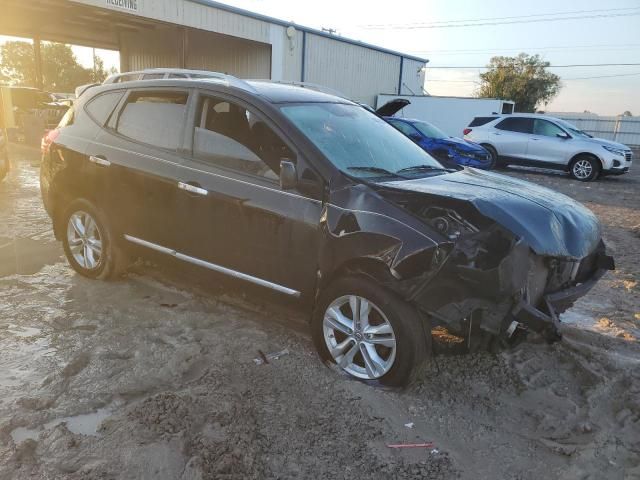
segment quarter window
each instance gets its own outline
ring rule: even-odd
[[[532,133],[533,127],[533,119],[524,117],[511,117],[503,120],[494,127],[501,130],[516,132],[521,133]]]
[[[296,160],[294,154],[279,136],[257,115],[244,107],[220,98],[206,96],[201,102],[194,134],[194,156],[198,159],[241,172],[276,180],[280,170],[280,159]]]
[[[188,94],[183,92],[172,92],[160,91],[150,92],[133,92],[129,97],[119,116],[116,130],[121,134],[132,139],[154,146],[167,149],[177,150],[183,129]]]
[[[565,133],[562,129],[553,123],[545,120],[536,119],[534,123],[534,134],[544,136],[555,137],[559,135],[564,135]]]
[[[114,92],[111,92],[99,95],[90,100],[85,107],[86,111],[93,120],[100,125],[104,125],[107,121],[110,115],[122,97],[123,93],[122,91],[118,91]]]

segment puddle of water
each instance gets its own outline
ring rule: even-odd
[[[94,412],[75,416],[71,416],[52,420],[38,428],[31,429],[24,427],[18,427],[11,432],[11,437],[16,445],[28,439],[37,440],[40,433],[53,428],[61,423],[66,422],[67,429],[76,434],[94,436],[98,436],[97,430],[102,421],[111,416],[112,412],[109,408],[103,408]]]

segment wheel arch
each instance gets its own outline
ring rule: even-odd
[[[569,171],[576,160],[581,157],[589,157],[594,159],[598,161],[601,170],[604,170],[605,166],[601,158],[597,155],[592,152],[587,151],[583,151],[573,155],[569,161],[566,170]]]
[[[77,199],[84,199],[96,205],[96,196],[94,191],[90,188],[89,184],[75,181],[73,174],[70,170],[66,169],[57,174],[54,179],[51,186],[51,191],[54,192],[52,199],[51,212],[54,233],[55,239],[60,240],[65,227],[62,223],[62,217],[68,205],[73,201]]]

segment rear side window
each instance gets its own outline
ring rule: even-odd
[[[130,95],[120,113],[116,129],[118,133],[137,141],[161,148],[177,150],[184,125],[186,106],[188,94],[184,92],[152,91],[144,92],[135,92]]]
[[[533,129],[533,119],[529,118],[521,117],[511,117],[503,120],[494,127],[501,130],[516,132],[521,133],[532,133]]]
[[[101,94],[95,97],[86,104],[85,109],[91,118],[97,123],[102,126],[106,123],[110,115],[122,97],[124,93],[123,91],[118,91]]]
[[[475,127],[484,125],[494,120],[499,117],[491,116],[487,116],[485,117],[475,117],[468,126],[469,127]]]

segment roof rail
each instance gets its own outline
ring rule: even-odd
[[[247,82],[232,75],[223,73],[203,70],[199,70],[176,68],[149,68],[141,70],[122,72],[109,76],[105,82],[106,83],[114,83],[114,79],[124,76],[129,76],[138,74],[141,76],[146,73],[165,73],[163,74],[180,73],[190,75],[190,78],[196,78],[204,80],[208,78],[224,81],[229,86],[233,86],[237,88],[250,91],[256,93],[256,89]],[[143,80],[141,77],[135,80]]]
[[[338,91],[322,85],[314,84],[316,83],[294,81],[262,79],[257,81],[264,82],[287,85],[296,86],[313,90],[318,92],[327,94],[341,98],[351,100],[349,97]]]

